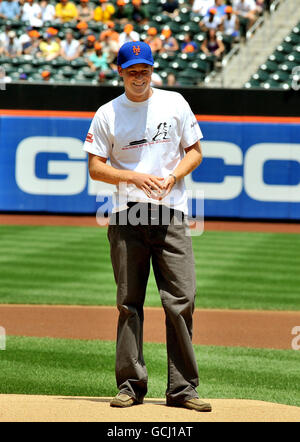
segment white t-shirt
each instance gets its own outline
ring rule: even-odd
[[[205,16],[210,8],[214,6],[215,2],[214,0],[194,0],[192,7],[192,11],[195,13],[197,13],[202,16]]]
[[[203,137],[197,121],[188,104],[181,94],[173,91],[158,90],[154,88],[152,96],[144,102],[132,102],[127,98],[125,93],[115,99],[100,107],[93,118],[83,149],[88,152],[109,159],[112,166],[118,169],[132,170],[143,173],[153,174],[159,177],[167,178],[174,170],[184,156],[184,149],[192,145]],[[187,199],[184,180],[178,180],[169,194],[161,201],[149,198],[143,191],[132,184],[117,186],[117,191],[115,195],[113,212],[126,209],[128,201],[135,202],[139,201],[165,205],[176,209],[188,214]]]
[[[47,21],[51,21],[54,20],[55,16],[55,8],[52,4],[48,4],[44,7],[41,7],[42,17],[43,22]]]
[[[67,40],[63,40],[61,43],[61,47],[64,51],[66,56],[71,57],[73,57],[76,53],[78,49],[80,44],[78,40],[72,39],[70,43],[69,44]]]
[[[233,8],[238,12],[242,14],[242,15],[247,13],[256,9],[256,4],[254,0],[244,0],[244,2],[243,2],[240,0],[234,0],[233,4]]]
[[[215,15],[212,21],[209,21],[210,17],[209,16],[205,16],[202,21],[204,25],[205,25],[207,29],[217,29],[217,28],[221,23],[221,19]]]
[[[230,19],[227,18],[227,14],[223,20],[224,32],[227,35],[231,35],[235,32],[236,28],[236,15],[231,15]]]
[[[140,38],[139,34],[135,31],[131,31],[130,34],[125,33],[127,32],[122,32],[119,37],[119,47],[120,47],[124,44],[128,42],[135,41],[139,41],[140,39]]]
[[[38,27],[42,26],[43,25],[43,21],[39,18],[42,12],[42,11],[38,3],[34,3],[30,5],[29,3],[25,3],[23,7],[23,13],[21,17],[22,22],[23,21],[29,21],[31,26]]]

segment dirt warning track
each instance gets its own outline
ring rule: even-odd
[[[116,340],[116,334],[118,313],[116,307],[90,306],[10,305],[6,305],[0,305],[0,323],[5,328],[7,335],[84,339]],[[214,310],[196,309],[194,315],[193,344],[252,347],[257,348],[291,349],[291,343],[293,338],[292,329],[296,326],[300,326],[300,312],[282,312],[238,310]],[[165,320],[163,308],[145,308],[144,338],[145,342],[165,342]]]

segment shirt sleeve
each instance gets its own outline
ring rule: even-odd
[[[194,144],[199,140],[203,138],[202,132],[200,128],[197,120],[189,105],[185,99],[183,99],[183,117],[182,115],[183,122],[182,131],[181,144],[182,148],[186,149]]]
[[[102,114],[98,111],[95,115],[90,126],[86,139],[83,146],[83,150],[92,154],[106,158],[109,158],[113,144],[107,124]]]

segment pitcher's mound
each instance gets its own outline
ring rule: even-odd
[[[280,421],[300,421],[300,407],[290,406],[254,400],[228,399],[215,399],[209,400],[213,408],[213,412],[198,412],[180,408],[166,407],[164,399],[146,399],[144,404],[135,406],[125,409],[113,408],[108,405],[111,398],[55,396],[23,395],[2,395],[0,397],[0,421],[21,422],[36,422],[40,421],[47,422],[75,421],[126,422],[189,422],[212,421],[222,422],[227,421],[233,422],[244,421],[265,421],[269,422]]]

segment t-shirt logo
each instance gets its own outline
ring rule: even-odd
[[[152,141],[163,140],[170,139],[166,137],[168,137],[168,133],[169,129],[171,126],[168,126],[167,122],[162,122],[157,126],[157,130],[155,134],[152,139]]]
[[[93,134],[92,133],[88,133],[86,139],[87,142],[92,143],[93,143]]]
[[[141,51],[140,46],[135,46],[134,44],[133,49],[133,51],[135,55],[139,55],[140,51]]]

